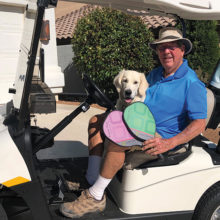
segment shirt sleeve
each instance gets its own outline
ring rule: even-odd
[[[203,83],[199,81],[196,81],[191,84],[187,93],[186,100],[186,106],[188,113],[188,115],[190,120],[201,119],[206,119],[207,117],[207,92],[204,84]]]

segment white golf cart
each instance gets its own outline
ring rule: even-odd
[[[59,204],[75,198],[74,193],[70,193],[64,181],[58,181],[67,175],[78,179],[83,178],[83,173],[87,165],[87,158],[78,158],[66,160],[38,160],[36,154],[39,150],[53,145],[54,137],[61,131],[79,114],[87,111],[92,103],[96,103],[109,109],[114,109],[114,105],[109,100],[85,74],[83,79],[88,95],[85,101],[51,130],[31,125],[30,120],[32,114],[38,112],[42,113],[44,106],[49,106],[36,102],[31,102],[30,93],[33,88],[32,79],[45,7],[56,6],[57,0],[36,0],[37,13],[33,33],[33,37],[22,42],[20,58],[21,71],[16,75],[15,88],[9,90],[14,93],[13,100],[0,108],[0,139],[1,143],[0,166],[0,220],[39,220],[66,219],[58,211]],[[165,155],[158,160],[143,164],[132,170],[120,170],[110,185],[107,191],[107,206],[104,213],[87,215],[80,219],[148,219],[152,220],[179,219],[215,220],[220,219],[220,143],[214,144],[201,135],[189,144],[188,150],[184,154],[169,156]],[[220,20],[220,0],[196,0],[192,1],[186,0],[101,0],[76,0],[76,2],[91,3],[107,6],[125,11],[130,8],[135,14],[135,10],[143,10],[147,13],[165,14],[169,16],[177,15],[183,19],[208,20]],[[213,75],[214,81],[210,83],[208,91],[208,100],[209,118],[207,122],[207,127],[215,129],[220,123],[220,60]],[[29,53],[21,52],[29,48]],[[50,112],[46,107],[45,112]]]

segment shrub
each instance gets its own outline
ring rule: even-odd
[[[106,8],[96,9],[86,16],[79,20],[72,41],[74,56],[73,60],[80,74],[81,73],[87,73],[92,78],[102,91],[106,93],[110,98],[115,99],[116,97],[116,91],[113,85],[113,79],[121,69],[130,69],[146,73],[153,68],[154,60],[153,62],[152,52],[147,44],[154,39],[152,33],[146,27],[141,19],[137,17],[129,15],[119,11]]]
[[[195,70],[197,70],[197,74],[199,75],[200,79],[206,82],[210,77],[215,67],[220,55],[219,43],[219,39],[217,31],[217,22],[215,21],[193,21],[187,20],[186,23],[186,36],[192,41],[193,47],[192,51],[187,57],[190,66]]]

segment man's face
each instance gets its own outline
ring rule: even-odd
[[[168,75],[174,73],[182,63],[185,50],[185,46],[184,45],[180,46],[176,43],[178,42],[170,42],[166,43],[162,43],[157,46],[156,50],[161,63],[165,70],[165,74]]]

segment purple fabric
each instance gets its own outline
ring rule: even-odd
[[[141,145],[143,144],[139,141],[135,140],[135,139],[128,131],[123,121],[122,116],[123,113],[120,111],[116,110],[114,111],[113,111],[109,114],[104,122],[103,126],[103,130],[107,138],[108,138],[115,143],[121,146],[126,146]]]

